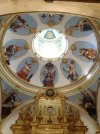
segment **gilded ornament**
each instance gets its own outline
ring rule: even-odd
[[[41,96],[40,93],[37,95],[35,105],[33,103],[31,103],[27,105],[22,109],[20,115],[19,113],[19,117],[16,122],[16,123],[11,126],[11,128],[13,132],[13,134],[21,134],[19,133],[28,134],[42,134],[46,133],[51,134],[66,134],[66,132],[70,134],[74,134],[72,133],[74,130],[75,134],[85,134],[87,130],[87,129],[86,125],[85,127],[81,119],[78,111],[76,108],[64,101],[63,100],[64,97],[61,97],[64,95],[60,94],[59,96],[59,92],[57,92],[57,96],[52,100],[48,98],[48,101],[45,97],[45,92],[41,92]],[[33,105],[34,105],[34,109],[33,110]]]
[[[52,20],[51,19],[48,23],[49,28],[50,27],[53,27],[55,24],[56,23]]]
[[[35,34],[37,30],[35,29],[37,28],[31,28],[30,27],[29,32]]]
[[[62,63],[66,63],[67,62],[67,58],[63,58],[62,61]]]
[[[23,46],[25,50],[28,50],[29,49],[29,45],[26,43],[27,44],[23,44],[25,45]]]
[[[70,50],[74,51],[74,50],[78,49],[77,48],[75,44],[72,44],[70,48]]]
[[[32,60],[33,63],[37,63],[38,61],[36,57],[33,57]]]
[[[66,35],[67,35],[71,36],[73,32],[74,31],[70,28],[65,30]]]

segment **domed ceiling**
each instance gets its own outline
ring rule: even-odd
[[[36,91],[42,87],[47,88],[60,88],[62,91],[62,87],[70,89],[70,86],[72,86],[80,84],[80,81],[84,79],[93,68],[96,62],[98,55],[97,49],[98,49],[95,33],[92,25],[89,20],[82,17],[67,14],[61,15],[63,14],[33,13],[26,13],[17,15],[10,21],[8,26],[5,31],[3,39],[3,55],[7,70],[8,70],[11,76],[10,78],[19,86],[23,85],[27,88],[31,88],[31,91]],[[87,79],[91,77],[88,75]]]

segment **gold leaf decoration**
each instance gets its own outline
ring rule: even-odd
[[[55,24],[56,23],[52,20],[51,19],[48,23],[49,28],[50,27],[53,27]]]
[[[30,33],[34,33],[35,34],[37,30],[35,29],[37,28],[30,28],[29,31]]]
[[[67,62],[67,58],[63,58],[62,61],[62,63],[66,63]]]
[[[33,63],[37,63],[38,62],[36,57],[33,57],[32,60]]]
[[[73,31],[72,28],[67,29],[65,31],[66,35],[67,35],[71,36]]]
[[[27,43],[23,45],[25,46],[23,48],[27,50],[29,49],[29,45]]]
[[[72,44],[70,48],[71,51],[73,51],[78,48],[76,46],[75,44]]]

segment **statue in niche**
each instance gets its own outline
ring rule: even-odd
[[[17,76],[24,80],[29,82],[32,76],[32,73],[28,78],[28,75],[30,72],[32,68],[32,64],[29,64],[26,62],[23,68],[18,72],[17,71]]]
[[[86,57],[87,59],[95,61],[96,59],[96,53],[94,49],[90,48],[80,48],[82,49],[78,49],[80,50],[80,54]]]
[[[75,30],[79,30],[85,32],[83,31],[88,31],[92,30],[92,29],[89,23],[84,19],[83,19],[79,21],[77,25],[73,26],[74,31]]]
[[[22,49],[23,48],[16,45],[12,45],[14,44],[10,45],[6,48],[4,50],[5,57],[7,64],[11,65],[10,64],[10,61],[9,61],[11,57],[15,55],[16,53]]]
[[[76,71],[76,65],[74,60],[71,60],[69,64],[67,65],[67,69],[66,70],[63,68],[64,71],[68,73],[67,79],[71,79],[69,80],[74,81],[78,79],[78,75]]]

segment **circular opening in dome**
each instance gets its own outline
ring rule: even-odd
[[[46,60],[53,60],[58,58],[62,58],[67,51],[68,49],[68,40],[65,35],[60,32],[60,31],[53,29],[45,29],[36,34],[34,38],[33,37],[32,46],[33,51],[37,56]]]

